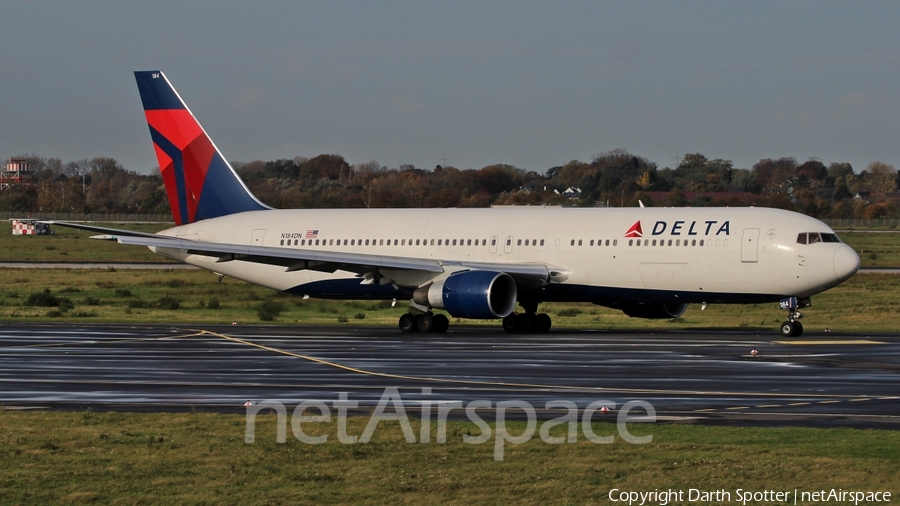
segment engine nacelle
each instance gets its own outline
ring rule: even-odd
[[[504,318],[513,312],[517,298],[517,290],[515,282],[508,274],[500,272],[473,270],[452,274],[447,278],[416,290],[412,299],[417,303],[445,310],[455,317],[482,319]]]
[[[651,303],[633,303],[620,306],[621,310],[630,317],[644,318],[649,319],[668,319],[680,317],[687,309],[689,303]]]

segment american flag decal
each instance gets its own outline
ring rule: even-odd
[[[305,236],[306,239],[316,239],[319,231],[317,230],[307,230]]]

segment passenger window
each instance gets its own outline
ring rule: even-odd
[[[701,247],[704,246],[704,240],[700,240],[700,243],[699,244]]]
[[[284,243],[284,240],[283,238],[280,242],[280,246],[281,244],[283,247]]]
[[[492,238],[491,242],[491,246],[496,246],[496,239],[494,238]]]
[[[692,246],[696,246],[696,240],[692,240],[691,243]]]
[[[332,239],[330,240],[329,241],[329,245],[334,245],[334,240]]]
[[[457,245],[457,241],[455,238],[453,241],[453,244],[451,245],[455,246]]]
[[[582,246],[582,240],[578,240],[578,246]]]
[[[508,246],[512,245],[511,244],[511,239],[507,239],[506,244]],[[455,245],[455,240],[454,243]]]
[[[570,243],[571,246],[574,246],[575,245],[575,241],[573,238]]]
[[[672,246],[672,240],[668,240],[668,246]]]
[[[631,246],[633,245],[633,240],[631,239],[629,239],[628,245]]]
[[[613,246],[617,246],[617,239],[613,241]],[[608,247],[609,243],[609,240],[606,240],[606,244]]]
[[[652,242],[652,246],[656,246],[657,245],[657,241],[654,239]]]
[[[544,241],[543,238],[540,242],[540,245],[542,246],[544,245]]]
[[[467,240],[467,245],[470,246],[472,245],[472,240],[470,239]]]
[[[591,240],[590,241],[589,245],[592,246],[594,245],[594,241],[593,239]]]

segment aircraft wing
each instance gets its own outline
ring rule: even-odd
[[[466,269],[493,270],[509,274],[515,278],[526,278],[530,280],[549,280],[549,268],[543,264],[514,264],[456,261],[443,261],[439,259],[406,257],[316,250],[310,249],[289,248],[204,242],[164,236],[153,237],[131,237],[116,237],[119,243],[129,245],[137,245],[186,250],[189,254],[218,257],[217,262],[225,262],[237,260],[285,267],[286,271],[305,270],[314,270],[329,272],[340,270],[362,274],[372,273],[380,269],[412,270],[430,272],[437,274],[444,272],[449,268],[458,267]]]
[[[439,274],[449,270],[489,270],[506,273],[519,281],[531,284],[550,281],[551,269],[546,264],[527,263],[471,262],[465,261],[393,256],[305,249],[206,242],[192,240],[156,234],[62,222],[47,222],[52,224],[103,233],[98,239],[116,240],[121,244],[185,250],[190,254],[217,257],[216,262],[242,261],[286,267],[286,272],[301,270],[315,270],[324,272],[347,271],[363,275],[376,273],[380,269],[421,271]]]
[[[155,237],[161,237],[159,234],[120,229],[101,227],[79,223],[62,222],[47,220],[41,220],[38,222],[50,225],[55,225],[95,232],[109,235],[108,239],[113,239],[118,236]]]

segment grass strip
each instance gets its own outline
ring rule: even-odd
[[[648,424],[630,428],[635,435],[653,435],[651,444],[629,444],[618,438],[611,444],[595,444],[580,436],[577,443],[549,444],[536,437],[521,445],[507,445],[503,462],[493,460],[494,441],[476,445],[463,443],[463,434],[479,435],[481,430],[469,421],[448,421],[446,443],[408,444],[397,422],[381,422],[368,444],[343,444],[337,441],[336,422],[303,425],[309,435],[329,435],[325,444],[313,445],[298,442],[288,425],[287,443],[277,444],[275,415],[258,415],[255,443],[244,443],[245,419],[243,415],[195,413],[24,412],[0,410],[0,489],[3,503],[114,503],[269,504],[273,503],[332,504],[362,503],[495,504],[499,502],[573,504],[607,502],[610,489],[651,490],[658,489],[743,490],[883,490],[899,492],[900,472],[895,460],[900,450],[900,432],[847,429],[757,428]],[[360,435],[369,418],[350,417],[346,433]],[[597,435],[616,435],[616,425],[606,423],[593,426]],[[524,432],[525,422],[506,422],[510,435]],[[419,420],[411,419],[412,429],[419,435]]]
[[[396,326],[399,316],[409,310],[405,300],[392,307],[390,301],[340,301],[308,299],[280,293],[230,278],[217,283],[215,274],[200,270],[7,269],[0,271],[0,322],[107,322],[197,324],[264,323],[302,325],[369,326]],[[630,318],[618,311],[585,303],[546,303],[539,308],[552,316],[554,329],[604,329],[687,330],[709,328],[737,328],[772,333],[786,316],[775,304],[741,305],[710,305],[704,310],[697,304],[691,305],[683,316],[675,319],[653,320]],[[808,317],[802,321],[807,332],[894,332],[900,324],[900,276],[889,274],[856,275],[843,284],[813,298],[813,307],[803,310]],[[499,327],[496,321],[453,319],[451,323]]]

